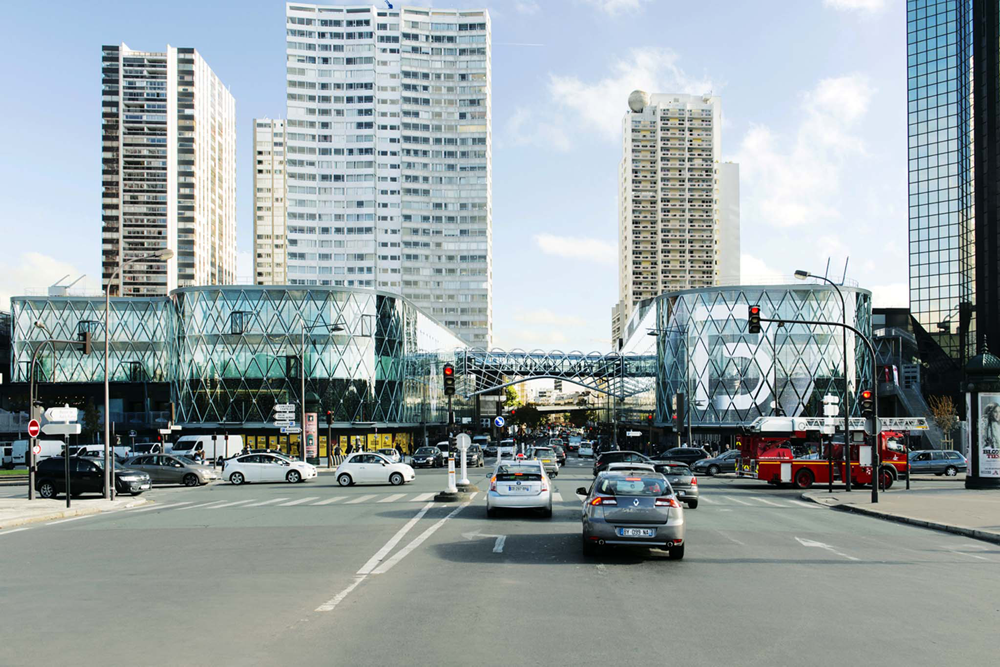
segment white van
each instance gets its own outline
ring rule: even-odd
[[[55,456],[62,456],[64,443],[62,440],[56,440],[40,439],[36,442],[41,446],[41,451],[36,457],[36,463],[42,460]],[[12,449],[11,456],[14,466],[27,466],[27,454],[30,444],[30,440],[16,440],[11,445]]]
[[[498,458],[502,458],[506,456],[512,458],[516,455],[516,446],[513,439],[505,439],[500,441],[498,451]]]
[[[211,435],[188,435],[181,437],[175,442],[168,446],[167,453],[201,459],[210,463],[217,458],[227,459],[237,455],[242,451],[244,446],[242,436],[236,435],[218,435],[213,446],[213,439]]]
[[[0,464],[5,469],[14,469],[13,456],[13,448],[12,443],[8,443],[0,443]]]

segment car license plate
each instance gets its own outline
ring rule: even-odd
[[[512,486],[508,486],[508,492],[529,492],[530,490],[527,486],[516,486],[510,485]]]
[[[618,528],[617,531],[619,536],[624,537],[653,537],[655,533],[654,529],[636,528]]]

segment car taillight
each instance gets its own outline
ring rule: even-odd
[[[655,500],[655,506],[662,507],[670,507],[679,508],[680,505],[676,499],[672,497],[662,497]]]
[[[693,485],[697,485],[698,483],[698,481],[696,477],[692,476],[691,484]]]
[[[490,486],[490,490],[492,491],[496,491],[496,476],[493,476],[491,480]]]
[[[604,505],[617,505],[617,502],[615,498],[597,496],[589,503],[593,506]]]

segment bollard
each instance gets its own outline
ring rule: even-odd
[[[458,489],[456,483],[456,475],[454,454],[449,452],[448,465],[448,478],[446,491],[449,493],[457,493]]]

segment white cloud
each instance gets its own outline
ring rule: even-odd
[[[649,0],[581,0],[586,4],[591,6],[611,16],[616,16],[622,13],[630,13],[639,11]]]
[[[583,319],[575,316],[559,315],[547,309],[538,309],[530,311],[520,311],[514,315],[514,319],[525,324],[536,325],[582,326],[586,326],[587,322]]]
[[[870,288],[873,295],[873,306],[878,307],[909,307],[909,293],[906,283],[894,283],[886,285],[874,286]]]
[[[524,107],[518,107],[505,124],[503,141],[516,145],[535,145],[546,146],[561,152],[568,151],[572,145],[563,128],[545,121],[541,121],[533,111]]]
[[[838,218],[841,201],[840,182],[842,175],[866,154],[864,143],[853,133],[867,112],[874,91],[866,77],[859,74],[821,80],[815,88],[803,96],[800,107],[801,119],[795,129],[786,133],[776,133],[764,125],[754,125],[744,138],[734,160],[740,163],[742,187],[744,197],[742,218],[746,226],[766,223],[780,227],[826,224]]]
[[[549,90],[553,104],[569,112],[568,122],[575,124],[581,133],[598,132],[607,140],[620,140],[622,119],[627,109],[628,96],[633,90],[640,89],[655,93],[660,92],[701,94],[712,90],[712,84],[708,79],[688,76],[678,65],[679,56],[669,49],[657,47],[644,47],[630,50],[628,57],[613,61],[609,75],[591,83],[574,76],[561,76],[550,73]]]
[[[876,13],[884,9],[887,5],[887,0],[823,0],[824,6],[838,10]]]
[[[539,4],[533,0],[518,0],[515,4],[515,11],[520,14],[525,15],[532,15],[537,14],[540,10]]]
[[[10,297],[37,294],[45,294],[48,287],[68,275],[70,277],[62,284],[67,284],[84,274],[70,263],[64,262],[38,252],[24,252],[14,261],[0,264],[0,310],[7,311],[10,307]],[[86,294],[95,293],[100,290],[98,278],[76,282],[70,293]]]
[[[763,260],[742,252],[740,259],[741,278],[740,283],[746,285],[758,285],[779,284],[791,281],[788,275],[780,271],[774,269],[767,265]]]
[[[546,254],[567,258],[588,260],[604,264],[615,264],[617,260],[617,245],[599,239],[559,236],[548,234],[538,234],[533,237],[539,248]]]

